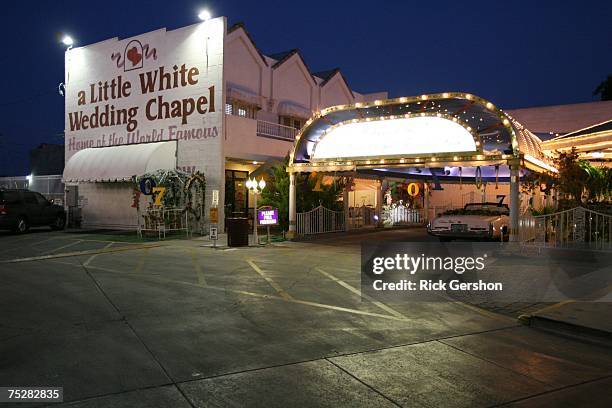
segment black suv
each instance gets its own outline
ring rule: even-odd
[[[64,228],[66,223],[66,215],[63,207],[54,204],[39,193],[21,189],[0,189],[0,229],[9,229],[17,233],[25,233],[30,227],[45,226],[49,226],[55,230],[60,230]]]

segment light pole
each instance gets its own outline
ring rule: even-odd
[[[258,221],[257,216],[257,196],[262,192],[266,185],[266,181],[262,179],[258,182],[254,179],[249,179],[246,183],[246,187],[253,193],[254,199],[254,207],[253,230],[253,235],[255,244],[257,245],[259,244],[258,240],[257,221]]]

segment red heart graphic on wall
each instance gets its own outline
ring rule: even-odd
[[[133,47],[128,50],[126,57],[132,64],[132,66],[136,66],[142,59],[142,54],[137,51],[139,50],[135,47]]]

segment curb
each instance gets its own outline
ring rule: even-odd
[[[602,346],[612,347],[612,333],[607,331],[574,324],[539,316],[529,315],[520,315],[517,320],[525,326],[578,340],[587,342]]]

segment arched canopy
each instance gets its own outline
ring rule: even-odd
[[[323,110],[310,119],[298,134],[293,148],[290,154],[289,171],[296,172],[323,171],[352,171],[358,169],[371,169],[415,166],[426,167],[499,165],[519,161],[522,166],[535,171],[555,171],[547,157],[542,152],[540,139],[507,114],[490,102],[474,95],[465,93],[449,92],[330,107]]]

